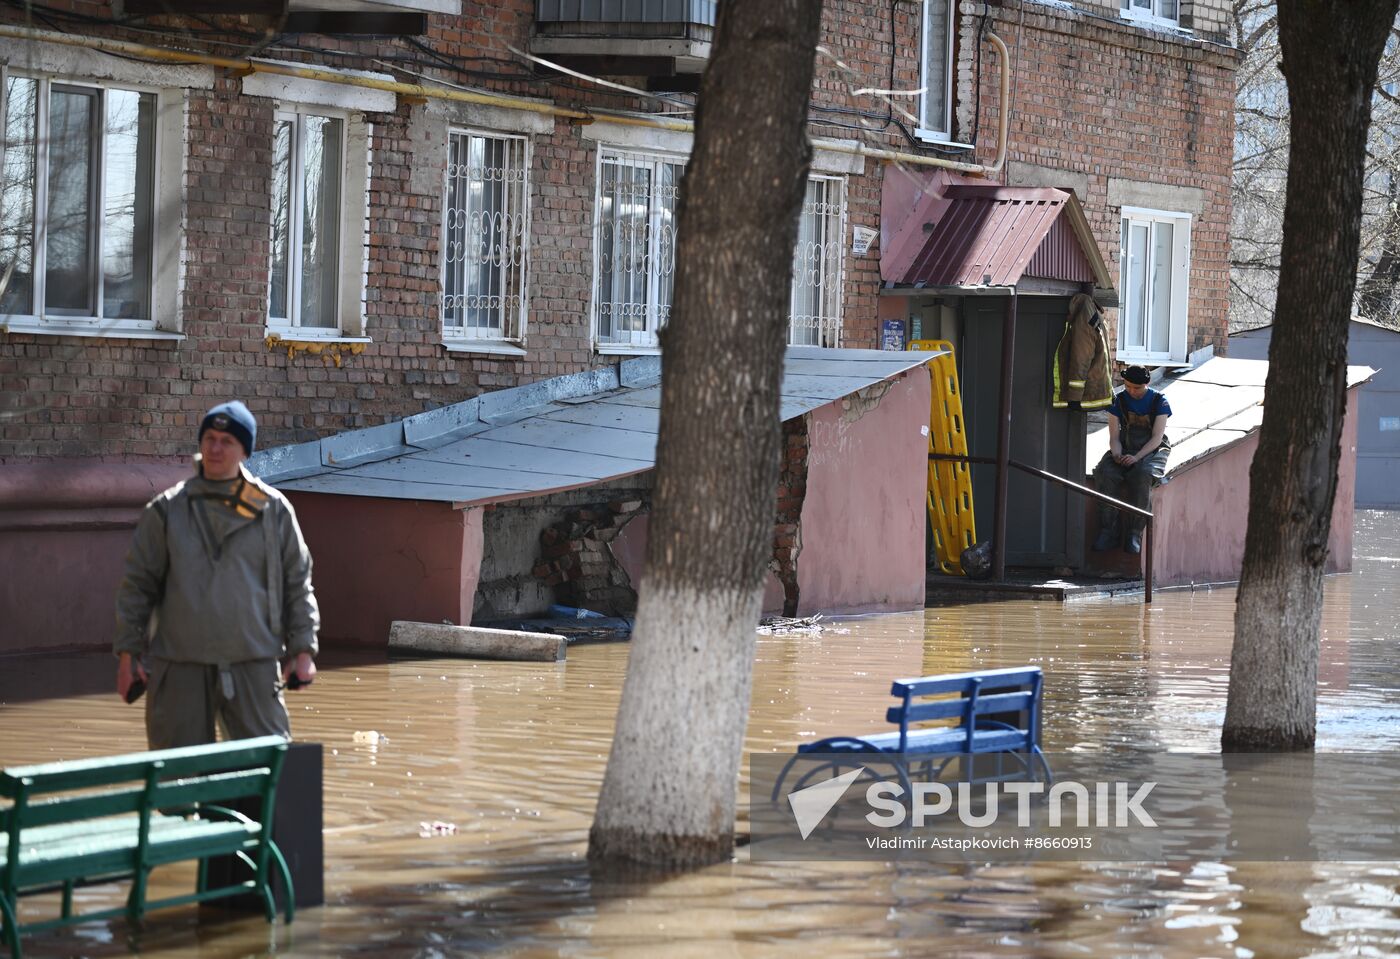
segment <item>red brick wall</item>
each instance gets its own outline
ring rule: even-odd
[[[365,118],[373,125],[366,333],[374,340],[360,352],[332,359],[265,345],[270,215],[271,100],[241,96],[237,77],[224,74],[214,89],[190,94],[186,181],[188,267],[182,291],[182,342],[0,334],[0,463],[47,458],[172,459],[188,455],[199,416],[216,401],[239,395],[259,415],[261,446],[308,440],[340,430],[376,424],[492,390],[603,364],[589,342],[595,145],[564,119],[550,135],[533,137],[529,355],[523,359],[446,353],[439,342],[441,191],[413,186],[441,182],[420,169],[445,163],[446,144],[430,155],[408,140],[413,104]],[[1190,347],[1224,342],[1234,55],[1199,44],[1171,43],[1137,29],[1091,19],[1069,20],[1048,7],[1008,4],[990,9],[991,24],[1014,47],[1016,67],[1010,159],[1085,172],[1091,180],[1085,207],[1105,253],[1117,257],[1117,212],[1107,207],[1106,180],[1115,176],[1202,188],[1207,210],[1194,221]],[[895,124],[899,109],[917,111],[917,100],[853,94],[860,88],[912,89],[918,85],[918,5],[827,0],[825,43],[832,55],[818,58],[813,133],[895,150],[916,150]],[[843,346],[877,347],[878,246],[859,259],[849,252],[852,226],[877,228],[885,163],[866,159],[864,175],[848,178]],[[512,59],[506,47],[527,48],[534,4],[527,0],[465,3],[461,18],[434,16],[425,43],[449,56]],[[597,93],[583,84],[497,79],[413,66],[442,79],[506,93],[552,96],[557,104],[639,109],[634,98]],[[261,55],[382,71],[374,56],[403,55],[405,43],[311,37],[305,43],[350,54],[338,58],[274,48]],[[979,158],[989,159],[995,146],[997,63],[983,44]],[[975,54],[977,21],[963,17],[960,55],[968,65]],[[467,62],[472,69],[521,74],[520,66],[488,59]],[[108,5],[73,1],[68,8],[107,17]],[[124,38],[150,43],[148,33]]]
[[[1083,16],[1076,18],[1041,4],[1011,0],[993,11],[990,26],[1007,42],[1014,66],[1008,164],[1031,163],[1089,176],[1085,211],[1117,286],[1121,210],[1107,204],[1110,177],[1203,190],[1205,207],[1192,218],[1188,351],[1213,344],[1218,355],[1224,352],[1228,324],[1230,188],[1233,151],[1236,54],[1228,48],[1192,41],[1177,42],[1126,24]],[[981,131],[978,156],[983,163],[993,160],[998,110],[996,55],[984,50],[981,85]],[[963,17],[964,33],[975,28],[975,19]]]

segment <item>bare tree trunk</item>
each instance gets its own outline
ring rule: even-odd
[[[1281,271],[1259,448],[1251,468],[1248,531],[1238,598],[1227,710],[1221,747],[1228,751],[1311,749],[1313,745],[1322,588],[1345,412],[1346,346],[1360,236],[1362,178],[1373,91],[1380,53],[1396,14],[1398,0],[1279,0],[1279,30],[1291,109],[1291,148],[1284,217]]]
[[[821,0],[727,0],[719,5],[712,59],[700,87],[693,152],[681,190],[675,294],[670,324],[663,332],[663,379],[655,491],[643,581],[614,741],[590,837],[589,859],[604,864],[686,869],[732,856],[738,768],[750,702],[753,652],[765,566],[771,550],[780,446],[780,386],[793,253],[811,154],[805,127],[821,13]]]

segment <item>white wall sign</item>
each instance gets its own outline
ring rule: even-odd
[[[857,256],[863,256],[868,253],[873,242],[878,235],[876,230],[860,226],[854,226],[853,231],[852,253]]]

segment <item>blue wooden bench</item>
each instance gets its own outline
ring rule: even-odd
[[[800,745],[776,780],[771,798],[776,802],[791,766],[807,757],[830,757],[828,761],[807,770],[794,787],[795,792],[824,770],[871,764],[891,764],[908,793],[911,777],[931,781],[939,778],[949,763],[958,760],[963,762],[963,779],[973,782],[1042,778],[1048,785],[1054,777],[1039,745],[1039,726],[1043,677],[1039,666],[1002,669],[894,680],[890,693],[901,701],[887,710],[885,719],[899,728],[890,731],[858,736],[836,736]],[[996,753],[1009,760],[1009,772],[998,762],[994,773],[977,772],[973,757]]]
[[[275,791],[288,745],[282,737],[271,736],[194,747],[5,769],[0,778],[0,832],[0,921],[13,958],[20,959],[20,934],[122,915],[135,925],[149,909],[250,893],[260,894],[269,923],[275,919],[276,909],[270,882],[274,864],[286,882],[286,921],[293,921],[292,881],[285,861],[270,837]],[[147,899],[147,876],[155,866],[199,859],[197,886],[193,893],[154,900]],[[76,887],[130,880],[125,907],[73,914],[73,891]],[[21,925],[17,907],[22,896],[61,892],[60,916]],[[235,855],[249,867],[245,875],[215,888],[208,888],[207,857]],[[261,815],[256,820],[219,804],[250,797],[260,800]]]

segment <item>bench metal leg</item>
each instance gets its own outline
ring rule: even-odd
[[[295,893],[289,868],[285,858],[275,843],[269,840],[270,852],[277,866],[284,883],[287,899],[285,913],[285,919],[288,924],[293,923],[295,908]]]
[[[69,880],[64,882],[62,893],[62,897],[61,914],[62,918],[67,919],[72,917],[72,907],[73,881]]]
[[[1053,786],[1055,781],[1053,773],[1050,768],[1042,750],[1038,745],[1033,745],[1032,748],[1035,758],[1038,759],[1044,774],[1044,781],[1047,786]]]
[[[150,870],[144,867],[138,867],[134,873],[132,887],[128,897],[126,913],[129,924],[135,927],[140,925],[144,916],[147,879]]]
[[[11,959],[21,959],[21,953],[19,937],[19,925],[17,917],[17,911],[7,895],[0,894],[0,925],[3,929],[6,943],[10,949]]]

